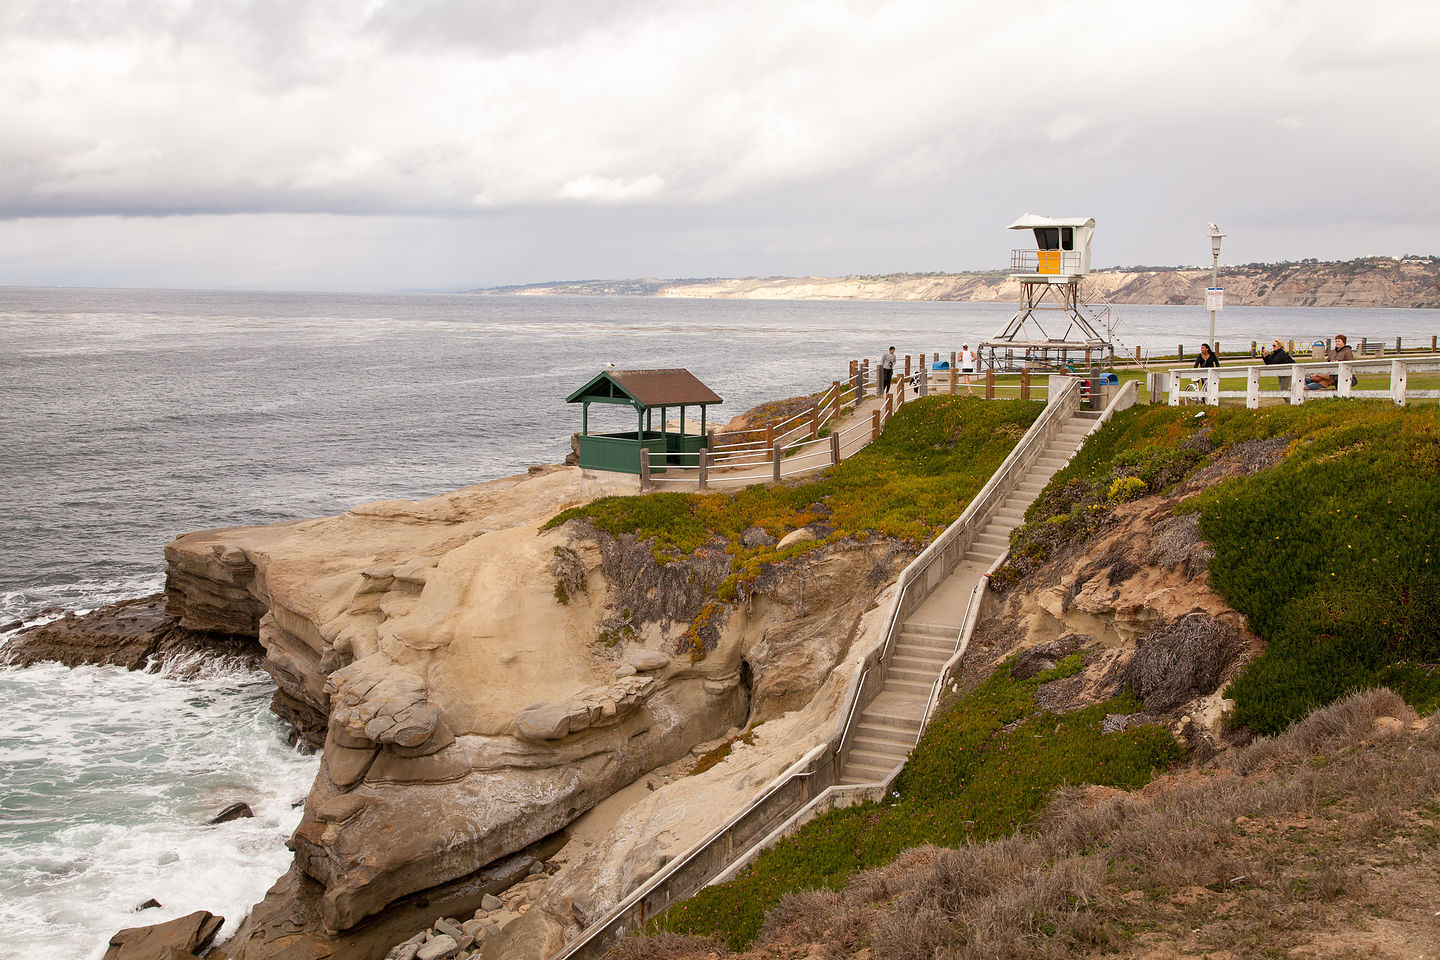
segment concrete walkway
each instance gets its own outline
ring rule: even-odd
[[[935,681],[955,650],[972,591],[993,563],[1008,550],[1010,532],[1021,523],[1026,510],[1057,471],[1068,461],[1099,417],[1099,412],[1080,411],[1065,422],[1034,464],[1031,471],[1006,500],[981,521],[985,525],[962,561],[901,627],[883,687],[858,720],[840,777],[840,784],[860,784],[880,782],[905,761],[918,738]]]

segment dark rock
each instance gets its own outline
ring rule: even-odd
[[[137,905],[134,909],[135,912],[141,911],[147,909],[164,907],[156,898],[151,898]]]
[[[211,825],[220,824],[239,819],[250,818],[254,816],[252,809],[245,802],[237,802],[227,807],[207,822]]]
[[[51,660],[72,667],[83,665],[117,665],[133,670],[154,666],[173,655],[198,653],[213,658],[241,658],[258,666],[264,651],[253,638],[191,630],[180,627],[177,618],[166,615],[163,594],[108,605],[79,617],[69,612],[59,620],[19,630],[0,653],[4,663],[14,666],[27,666]]]
[[[751,548],[759,546],[770,546],[776,543],[777,539],[758,526],[751,526],[742,532],[740,539],[743,546]]]
[[[123,929],[111,938],[103,960],[156,960],[193,955],[207,947],[223,924],[223,918],[202,910],[168,922],[147,926]]]
[[[21,628],[24,626],[24,621],[17,620],[6,624],[0,627],[0,633],[7,633],[12,632]]]

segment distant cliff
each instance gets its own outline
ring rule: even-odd
[[[515,295],[616,295],[740,299],[895,300],[1011,302],[1019,299],[1019,283],[1000,270],[957,274],[895,274],[879,276],[657,280],[653,279],[561,282],[481,289],[471,293]],[[1373,257],[1341,262],[1310,261],[1221,267],[1220,278],[1229,305],[1440,308],[1440,257],[1398,259]],[[1205,269],[1136,267],[1095,270],[1084,282],[1087,299],[1122,304],[1195,304],[1203,302],[1205,288],[1211,284],[1211,272]]]

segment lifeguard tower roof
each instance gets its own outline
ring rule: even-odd
[[[1017,278],[1039,282],[1060,283],[1073,283],[1089,272],[1091,240],[1095,225],[1094,218],[1055,218],[1026,213],[1008,227],[1012,230],[1027,230],[1033,232],[1036,248],[1028,250],[1012,250],[1011,268]]]
[[[1010,225],[1008,229],[1029,229],[1037,227],[1083,227],[1094,228],[1095,224],[1094,218],[1052,218],[1026,213]]]

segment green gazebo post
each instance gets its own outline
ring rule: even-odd
[[[640,470],[640,449],[650,450],[652,470],[662,471],[673,455],[695,454],[707,443],[706,406],[724,401],[686,369],[603,371],[567,398],[567,402],[582,404],[582,429],[579,441],[580,467],[637,474]],[[637,429],[633,432],[590,434],[588,427],[588,408],[591,403],[630,405],[637,412]],[[701,430],[698,436],[687,435],[685,424],[686,407],[697,404],[701,409]],[[679,433],[670,432],[665,425],[669,406],[679,406],[681,419]],[[658,431],[654,429],[653,410],[660,408],[662,422]]]

